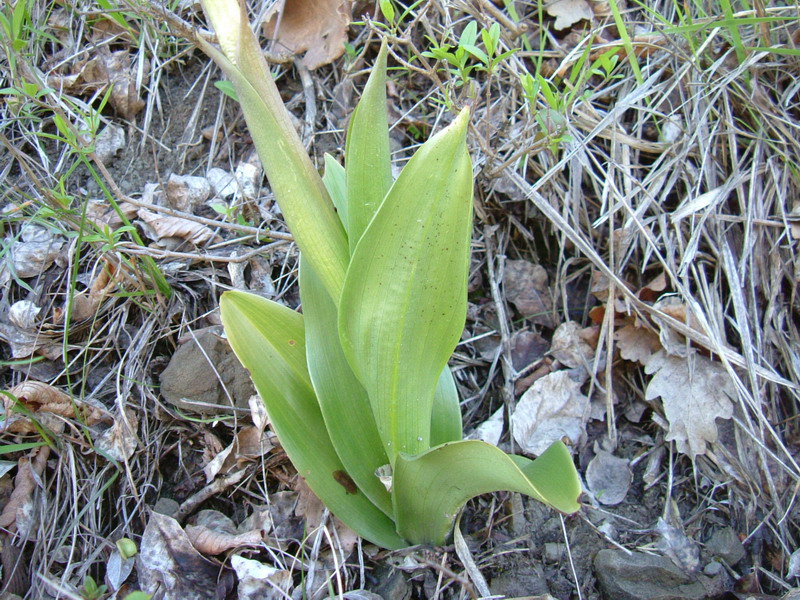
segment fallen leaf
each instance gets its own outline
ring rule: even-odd
[[[100,435],[95,444],[97,448],[118,462],[124,462],[131,458],[139,443],[136,431],[138,427],[138,419],[134,410],[125,409],[125,419],[119,416],[114,419],[114,424]]]
[[[586,474],[586,483],[589,489],[600,503],[606,505],[617,505],[624,500],[630,487],[632,479],[632,472],[628,461],[617,457],[605,450],[598,450],[587,467]]]
[[[40,446],[31,451],[32,456],[20,458],[17,464],[17,473],[14,479],[14,488],[0,515],[0,529],[18,533],[22,539],[36,538],[37,533],[34,506],[34,491],[38,484],[41,484],[41,478],[50,454],[50,446]]]
[[[545,5],[545,9],[548,14],[556,19],[554,25],[554,29],[559,30],[563,30],[582,20],[587,20],[591,21],[594,15],[591,7],[586,0],[556,0]]]
[[[20,235],[21,239],[11,243],[9,250],[13,269],[16,275],[21,278],[28,278],[37,276],[49,268],[53,263],[60,252],[64,243],[62,239],[43,227],[37,226],[26,226]]]
[[[123,558],[120,554],[118,549],[114,548],[106,564],[105,582],[111,591],[116,591],[120,589],[132,572],[136,562],[134,558]]]
[[[626,360],[639,363],[645,365],[653,354],[661,349],[661,346],[658,335],[649,329],[644,327],[639,327],[631,323],[617,330],[614,334],[614,338],[622,358]]]
[[[50,413],[66,418],[79,418],[87,425],[94,425],[101,422],[112,423],[113,419],[106,409],[94,405],[79,399],[75,399],[54,387],[41,382],[31,380],[20,384],[10,389],[7,395],[3,395],[3,403],[6,411],[10,412],[14,403],[13,397],[32,413]]]
[[[497,446],[500,441],[504,427],[505,420],[504,415],[505,408],[501,407],[496,411],[485,421],[479,425],[471,432],[466,437],[466,439],[480,440],[493,445]]]
[[[661,536],[658,546],[675,564],[689,574],[694,574],[700,569],[700,550],[698,544],[687,536],[679,519],[675,518],[676,524],[671,524],[661,516],[657,523],[656,529]],[[676,511],[672,510],[670,516],[674,516]]]
[[[69,301],[72,305],[70,311],[59,309],[55,311],[53,321],[57,324],[63,324],[68,314],[72,323],[90,319],[95,317],[103,301],[116,287],[115,269],[109,264],[104,267],[93,281],[89,289],[74,295]]]
[[[730,419],[733,413],[732,399],[736,397],[735,387],[729,375],[722,366],[690,349],[687,357],[672,356],[663,350],[653,355],[645,367],[645,373],[654,375],[647,386],[645,397],[648,401],[661,396],[669,428],[665,440],[675,441],[679,451],[692,457],[705,453],[707,442],[717,442],[718,433],[715,421],[717,418]]]
[[[205,600],[218,597],[215,592],[220,569],[216,564],[205,558],[194,548],[185,532],[174,518],[153,511],[144,530],[137,559],[139,585],[145,593],[154,594],[158,592],[163,600]]]
[[[667,287],[666,273],[663,271],[648,283],[641,288],[637,294],[640,299],[646,302],[653,302]]]
[[[9,310],[8,318],[10,322],[20,329],[32,330],[36,325],[36,318],[42,309],[32,302],[27,300],[23,300],[14,303]]]
[[[185,530],[188,538],[194,547],[201,553],[215,555],[219,554],[233,548],[249,546],[261,546],[264,541],[264,532],[256,529],[241,533],[237,533],[233,522],[227,517],[218,511],[212,510],[204,510],[199,512],[195,519],[195,524],[186,526]]]
[[[585,438],[586,432],[585,428],[590,415],[590,399],[580,392],[581,384],[573,380],[567,371],[557,371],[540,378],[521,397],[511,418],[511,429],[514,439],[524,452],[535,455],[540,455],[554,442],[566,437],[572,445],[577,445]]]
[[[540,265],[534,264],[524,260],[507,260],[504,268],[503,285],[506,296],[522,316],[546,327],[554,327],[552,314],[553,306],[551,293],[548,283],[548,276],[546,270]]]
[[[301,62],[306,68],[312,70],[331,62],[344,54],[348,26],[352,18],[350,0],[278,0],[266,13],[263,26],[265,37],[275,40],[275,51],[285,51],[296,55],[305,52]]]
[[[185,219],[155,213],[146,209],[140,209],[137,214],[141,220],[151,228],[154,240],[160,242],[166,238],[179,238],[197,246],[202,246],[211,241],[219,241],[219,236],[208,227],[199,223]]]
[[[213,458],[204,469],[207,483],[214,479],[219,474],[226,474],[241,467],[243,463],[250,462],[266,454],[274,447],[265,431],[255,426],[247,426],[237,432],[232,443]]]
[[[686,303],[678,296],[671,295],[662,298],[653,305],[654,308],[702,333],[703,329]],[[686,338],[675,330],[666,320],[654,313],[653,320],[659,327],[659,337],[661,345],[672,355],[686,356],[688,349]]]
[[[275,568],[255,560],[245,558],[239,555],[232,555],[231,560],[231,565],[235,571],[238,579],[238,600],[282,600],[288,597],[293,583],[290,571]]]
[[[569,321],[560,325],[554,332],[549,353],[562,364],[572,369],[577,369],[586,377],[592,372],[602,369],[605,363],[603,352],[599,361],[595,362],[595,350],[589,342],[597,328],[582,328],[578,322]]]
[[[510,346],[512,365],[516,371],[520,371],[542,359],[545,355],[550,345],[541,335],[532,331],[524,330],[513,333],[510,342]]]

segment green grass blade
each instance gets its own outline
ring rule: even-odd
[[[249,129],[273,191],[286,221],[300,248],[308,257],[332,298],[338,302],[349,256],[347,238],[327,191],[292,124],[259,46],[244,15],[244,7],[235,0],[205,0],[201,3],[215,28],[223,53],[200,38],[196,39],[201,49],[213,59],[233,83]]]
[[[534,462],[521,457],[507,455],[495,446],[476,440],[466,440],[436,447],[418,456],[399,455],[394,465],[393,496],[398,532],[412,544],[443,544],[450,531],[454,518],[465,502],[477,495],[502,490],[524,493],[565,513],[574,513],[580,509],[577,499],[581,492],[580,482],[568,450],[560,441],[554,444]]]
[[[391,461],[397,452],[418,453],[429,448],[431,413],[435,387],[462,333],[465,320],[472,217],[472,167],[465,140],[469,115],[466,108],[453,123],[421,146],[394,184],[353,252],[339,307],[339,332],[348,361],[368,393],[380,434]]]
[[[461,440],[463,435],[462,417],[458,393],[452,373],[447,365],[440,376],[435,392],[431,416],[431,424],[430,443],[432,447],[449,442]]]
[[[384,41],[361,98],[351,117],[346,141],[345,160],[347,195],[347,209],[349,244],[351,253],[392,185],[386,90],[387,45]]]
[[[388,515],[392,514],[391,499],[385,487],[374,474],[376,469],[388,463],[372,412],[366,391],[352,372],[341,348],[337,326],[337,310],[318,278],[301,254],[300,285],[307,346],[307,361],[310,375],[329,435],[346,472],[371,501]]]
[[[331,442],[307,371],[303,317],[288,308],[255,295],[242,292],[226,292],[221,299],[221,317],[230,343],[239,360],[250,372],[255,386],[265,403],[271,424],[284,449],[299,473],[317,495],[336,516],[367,540],[387,548],[400,548],[407,544],[396,534],[393,522],[359,490],[342,479],[345,469]]]

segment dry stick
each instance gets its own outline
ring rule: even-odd
[[[144,248],[135,244],[122,243],[118,246],[125,251],[129,254],[149,256],[153,258],[168,258],[194,260],[204,262],[215,263],[241,264],[246,262],[259,255],[269,251],[275,248],[290,243],[285,240],[281,240],[256,248],[241,255],[233,255],[229,256],[219,255],[206,255],[195,253],[173,251],[155,248]]]
[[[246,476],[247,468],[217,478],[197,492],[185,500],[180,506],[174,517],[182,525],[187,517],[195,511],[198,506],[210,498],[224,491],[228,488],[239,483]]]
[[[504,299],[500,291],[498,277],[494,267],[496,259],[494,236],[491,225],[486,225],[483,231],[487,257],[487,270],[489,275],[491,296],[496,308],[500,329],[502,352],[501,358],[504,377],[503,391],[505,404],[510,414],[513,410],[514,396],[514,373],[510,358],[511,354],[510,333],[508,325],[508,319]],[[502,273],[502,264],[498,269]]]

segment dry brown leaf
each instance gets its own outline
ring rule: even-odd
[[[514,412],[511,416],[511,428],[514,439],[526,453],[538,455],[544,452],[553,442],[566,438],[575,446],[585,438],[586,432],[585,428],[590,415],[590,399],[580,392],[581,384],[571,379],[568,371],[557,371],[538,379],[533,385],[520,399]]]
[[[503,282],[504,290],[509,301],[514,304],[521,315],[537,323],[547,327],[553,327],[553,319],[552,314],[553,304],[546,271],[543,267],[524,260],[510,260],[505,263]]]
[[[708,442],[716,442],[718,435],[716,418],[731,419],[733,412],[732,399],[736,397],[736,391],[730,376],[720,364],[716,363],[692,350],[687,357],[672,356],[663,350],[652,356],[645,367],[645,373],[654,375],[646,389],[645,399],[650,400],[661,397],[666,417],[670,428],[665,438],[670,441],[675,441],[679,451],[692,457],[705,453]]]
[[[554,29],[559,30],[563,30],[582,20],[591,20],[594,15],[591,7],[586,0],[557,0],[549,3],[545,6],[546,13],[555,18]]]
[[[136,83],[137,67],[131,64],[130,53],[126,50],[111,52],[104,46],[99,46],[98,52],[92,54],[92,59],[75,64],[70,75],[52,74],[47,77],[48,86],[73,93],[88,94],[113,86],[109,101],[112,107],[126,119],[133,119],[145,104],[138,95]],[[142,73],[149,74],[149,64],[145,64]]]
[[[235,554],[231,559],[231,565],[235,571],[239,582],[237,590],[239,600],[282,600],[291,597],[289,593],[293,583],[291,571],[277,569],[261,562],[243,557]]]
[[[595,350],[590,343],[591,339],[589,335],[593,331],[586,331],[577,322],[569,321],[560,325],[554,333],[549,353],[562,364],[573,369],[581,369],[585,370],[587,377],[589,372],[593,372],[601,368],[604,361],[599,361],[600,364],[595,364]]]
[[[120,462],[124,462],[131,458],[139,443],[136,431],[138,427],[138,419],[135,412],[129,409],[125,409],[125,418],[119,417],[115,418],[114,424],[103,433],[96,442],[96,447],[103,452],[115,460]]]
[[[314,530],[323,524],[325,519],[326,509],[324,505],[309,487],[304,479],[298,477],[296,481],[295,488],[298,494],[297,503],[295,507],[295,515],[305,519],[307,531]]]
[[[599,502],[605,505],[617,505],[625,499],[632,481],[632,472],[628,461],[617,457],[606,451],[598,449],[594,458],[590,461],[585,474],[586,484]]]
[[[64,244],[63,239],[55,235],[46,228],[37,226],[27,226],[22,231],[21,238],[10,245],[9,252],[13,271],[19,278],[28,278],[37,276],[50,267],[58,256]]]
[[[108,263],[93,281],[89,289],[79,293],[71,298],[72,305],[70,313],[64,309],[54,311],[53,321],[57,324],[63,324],[68,313],[72,322],[83,321],[94,317],[103,301],[116,287],[115,268]]]
[[[654,302],[658,297],[667,287],[666,273],[663,271],[648,283],[642,287],[637,294],[640,299],[646,302]]]
[[[36,413],[51,413],[66,418],[80,418],[88,425],[93,425],[99,422],[114,422],[109,413],[97,406],[91,405],[80,400],[74,400],[67,394],[47,384],[31,380],[20,384],[9,390],[9,394],[14,397],[29,410]],[[6,411],[10,411],[13,400],[4,394],[3,399]]]
[[[631,323],[619,329],[615,332],[614,337],[621,357],[626,360],[639,363],[645,365],[653,354],[662,348],[661,346],[658,335],[649,329],[643,327],[639,327]]]
[[[186,534],[174,518],[152,511],[141,541],[137,564],[140,586],[145,593],[154,594],[158,592],[166,600],[204,600],[211,597],[217,597],[211,590],[217,590],[220,567],[204,557],[194,548]]]
[[[199,223],[180,218],[155,213],[146,209],[140,209],[137,216],[153,230],[156,241],[166,238],[179,238],[187,241],[197,246],[201,246],[210,241],[217,241],[221,238],[208,227]]]
[[[265,36],[276,41],[275,49],[278,53],[284,51],[296,54],[306,52],[300,62],[307,68],[312,70],[331,62],[344,54],[348,26],[352,18],[350,0],[278,0],[267,13],[263,25]]]
[[[40,480],[50,454],[50,446],[42,446],[34,449],[31,453],[33,457],[24,457],[19,460],[17,466],[17,474],[14,480],[14,488],[0,516],[0,529],[6,529],[12,532],[17,530],[23,538],[27,538],[32,528],[32,511],[33,494],[37,480]]]
[[[265,532],[255,529],[249,531],[237,533],[234,524],[229,518],[218,511],[212,510],[204,510],[197,514],[195,525],[187,525],[185,529],[187,537],[195,548],[200,552],[206,554],[216,555],[233,548],[247,546],[260,546],[263,542]]]
[[[221,451],[203,468],[208,483],[219,474],[226,474],[239,468],[244,464],[265,455],[274,447],[269,439],[269,435],[263,430],[255,426],[247,426],[239,431],[230,445]]]

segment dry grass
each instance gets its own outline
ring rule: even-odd
[[[554,31],[551,18],[526,1],[514,3],[527,31],[491,1],[421,3],[391,35],[394,88],[391,96],[398,164],[408,158],[418,132],[428,133],[450,118],[446,104],[473,103],[470,144],[476,168],[473,317],[454,361],[468,426],[477,425],[503,404],[511,412],[519,396],[518,382],[553,363],[546,358],[524,368],[511,364],[513,336],[526,327],[550,337],[553,330],[517,316],[504,295],[505,262],[521,258],[543,265],[550,274],[554,325],[573,320],[595,328],[595,358],[587,390],[607,408],[605,423],[590,434],[609,450],[636,451],[635,465],[667,448],[655,478],[659,513],[669,516],[674,499],[693,538],[703,540],[712,523],[730,523],[746,538],[755,575],[764,589],[776,594],[796,583],[787,579],[788,559],[800,542],[797,495],[800,484],[800,339],[797,291],[800,229],[800,100],[797,7],[774,4],[734,12],[723,22],[725,3],[623,5],[596,3],[593,30]],[[75,597],[87,574],[101,580],[115,539],[141,536],[153,505],[162,495],[186,500],[203,488],[201,454],[210,434],[228,440],[237,429],[236,419],[192,419],[164,403],[157,378],[182,335],[214,322],[218,295],[258,262],[272,277],[275,295],[296,306],[295,254],[265,187],[257,201],[233,208],[252,223],[242,225],[209,211],[180,217],[214,228],[224,241],[208,248],[149,248],[126,232],[111,246],[80,238],[98,233],[84,213],[88,197],[176,214],[142,197],[144,182],[165,181],[169,172],[202,174],[211,166],[234,167],[253,152],[236,108],[210,85],[219,76],[183,37],[201,16],[189,9],[169,21],[156,7],[125,14],[133,33],[111,27],[93,2],[67,8],[31,1],[30,43],[14,50],[7,38],[0,53],[0,88],[47,80],[105,48],[130,54],[133,88],[145,103],[139,115],[126,120],[119,106],[104,110],[100,121],[122,123],[138,153],[154,156],[151,172],[109,171],[79,135],[73,145],[57,139],[56,117],[83,129],[105,90],[87,86],[4,98],[0,114],[4,274],[0,304],[3,390],[32,378],[51,384],[82,403],[102,405],[116,423],[127,424],[135,449],[120,461],[95,451],[100,430],[80,417],[39,416],[43,428],[59,432],[43,460],[39,449],[5,455],[15,462],[28,453],[43,462],[27,504],[27,532],[21,517],[1,534],[5,573],[21,560],[17,592],[32,597]],[[623,407],[643,401],[649,375],[617,354],[615,330],[633,320],[659,334],[663,346],[695,350],[723,366],[736,387],[735,415],[718,442],[692,461],[663,439],[669,425],[660,401],[652,400],[641,424],[626,419]],[[350,77],[359,85],[385,29],[371,22],[351,27],[352,54],[311,74],[282,65],[280,79],[314,156],[342,145]],[[472,19],[484,28],[501,21],[504,49],[521,48],[489,75],[476,71],[466,84],[424,54],[433,41],[456,43],[458,33]],[[240,479],[214,489],[210,501],[235,513],[291,483],[292,473],[282,455],[251,465]],[[9,269],[11,244],[32,224],[43,225],[65,243],[55,266],[33,277],[18,277]],[[476,594],[452,556],[417,552],[412,558],[432,576],[436,596]],[[34,336],[34,360],[12,353],[8,308],[26,298],[43,308]],[[365,557],[360,548],[346,569],[334,552],[333,590],[368,587],[364,571],[392,563],[382,554]],[[116,285],[83,320],[70,320],[76,294],[90,287],[105,267],[114,270]],[[284,546],[267,549],[276,564],[296,569],[300,559],[311,582],[325,542],[321,533],[304,558]],[[541,94],[527,100],[520,76],[538,72],[553,82],[557,108]],[[640,293],[647,283],[661,275],[683,318]],[[490,538],[478,566],[491,570],[502,554],[526,548],[523,537],[504,545]],[[570,570],[578,594],[593,598],[589,563]],[[170,93],[193,99],[186,123],[172,123]],[[510,519],[502,505],[474,503],[477,522]],[[590,66],[611,50],[619,62],[608,75],[590,73]],[[160,293],[143,257],[152,257],[173,293]],[[3,446],[41,439],[39,433],[0,432]],[[632,549],[647,546],[654,537],[624,537],[616,542]],[[0,509],[13,489],[13,471],[1,478]],[[627,49],[612,14],[619,9],[631,42]],[[60,43],[44,34],[56,14]],[[222,134],[205,141],[199,131],[210,125]],[[479,340],[496,340],[489,353],[480,351]],[[52,316],[66,307],[68,327]],[[591,313],[611,298],[615,309]],[[278,242],[259,247],[257,238],[265,235]]]

